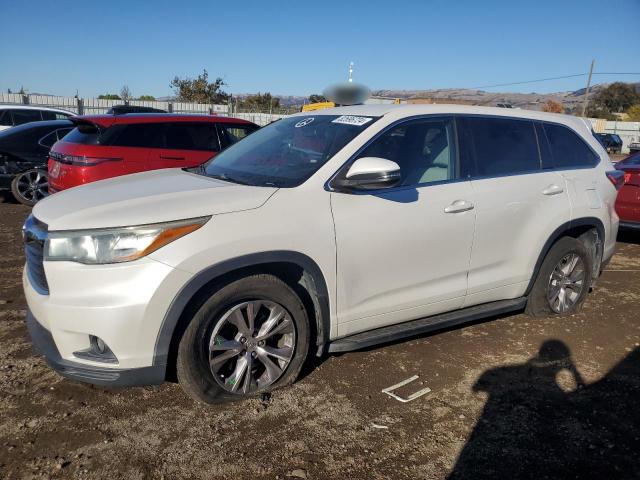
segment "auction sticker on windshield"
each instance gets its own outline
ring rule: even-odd
[[[366,117],[354,116],[344,115],[346,116],[341,116],[333,120],[332,123],[336,123],[360,126],[364,125],[374,119],[370,117]]]

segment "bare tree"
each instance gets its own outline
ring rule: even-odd
[[[125,85],[121,88],[120,93],[120,98],[125,101],[129,101],[133,98],[130,90],[128,86],[126,85]]]

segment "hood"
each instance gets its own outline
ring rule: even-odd
[[[278,188],[246,186],[230,183],[177,169],[163,169],[104,180],[69,189],[52,195],[37,203],[33,210],[34,216],[48,225],[49,230],[87,229],[138,225],[235,212],[257,208],[265,203]]]

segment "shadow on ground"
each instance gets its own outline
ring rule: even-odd
[[[549,340],[542,345],[537,356],[522,364],[500,367],[486,371],[473,386],[474,391],[486,392],[488,396],[483,412],[466,444],[460,454],[448,479],[547,478],[571,478],[616,479],[640,477],[640,348],[636,348],[600,380],[587,386],[576,368],[567,345],[557,340]]]

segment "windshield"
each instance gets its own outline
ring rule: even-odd
[[[310,177],[335,154],[360,133],[374,122],[378,117],[363,116],[313,115],[283,118],[255,132],[216,156],[203,166],[203,174],[232,182],[260,186],[293,187],[300,185]]]

